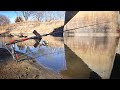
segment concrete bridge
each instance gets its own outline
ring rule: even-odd
[[[117,47],[119,39],[118,40],[119,35],[117,31],[117,30],[119,26],[119,11],[66,11],[64,28],[64,32],[63,37],[64,35],[64,41],[65,45],[71,49],[79,58],[80,56],[80,60],[82,60],[88,67],[89,68],[94,71],[100,76],[104,79],[110,78],[111,72],[113,67],[116,51],[116,47]],[[118,53],[120,51],[118,50],[117,50]],[[83,75],[86,76],[87,79],[87,75]],[[82,72],[81,70],[80,72]]]
[[[66,11],[64,27],[64,34],[63,32],[65,47],[65,51],[66,57],[71,57],[67,59],[66,59],[68,63],[67,62],[68,72],[66,72],[71,74],[68,74],[73,76],[71,77],[78,75],[77,78],[89,78],[89,73],[90,75],[92,70],[93,71],[95,72],[104,79],[106,79],[110,78],[113,67],[116,52],[120,54],[120,44],[118,44],[119,42],[119,35],[117,31],[117,30],[119,26],[119,12],[117,11]],[[78,67],[72,67],[72,65],[76,66],[80,66]],[[67,73],[63,71],[62,74],[66,74]],[[73,73],[73,71],[76,71],[76,73]],[[1,44],[0,46],[4,45],[1,43],[0,43]],[[74,60],[75,58],[76,60],[76,61]]]

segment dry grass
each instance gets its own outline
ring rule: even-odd
[[[60,79],[62,78],[59,74],[52,71],[53,70],[48,70],[45,68],[44,68],[36,63],[37,62],[33,62],[36,60],[32,61],[34,60],[29,60],[29,59],[25,61],[17,62],[15,62],[12,58],[9,53],[5,52],[7,50],[1,49],[0,52],[1,50],[0,55],[4,52],[3,56],[0,57],[0,79]],[[23,59],[24,57],[25,59],[26,55],[21,55]]]
[[[37,30],[39,33],[43,34],[44,33],[48,33],[52,31],[56,28],[61,26],[65,23],[64,22],[63,20],[59,21],[61,20],[58,21],[44,22],[31,21],[23,22],[14,23],[9,25],[4,26],[0,26],[0,33],[6,32],[6,30],[10,30],[12,35],[13,34],[25,33],[25,35],[31,34],[32,35],[33,30]]]

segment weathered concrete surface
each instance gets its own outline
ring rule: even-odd
[[[116,49],[116,53],[120,54],[120,39],[119,39],[117,48]]]
[[[117,39],[114,37],[93,37],[95,38],[91,37],[66,37],[65,42],[68,47],[80,58],[81,58],[82,61],[87,64],[90,69],[94,71],[103,78],[109,78],[110,76],[113,65],[115,54],[116,47],[116,43]]]
[[[88,67],[94,71],[104,79],[106,78],[110,78],[111,71],[112,69],[115,56],[116,47],[118,40],[117,38],[118,34],[117,32],[118,26],[118,12],[116,11],[80,11],[65,25],[64,30],[64,41],[67,46],[78,56],[88,65]],[[82,32],[85,36],[89,36],[88,37],[78,37],[79,33],[80,35]],[[111,33],[117,37],[110,37],[109,38],[109,34]],[[94,37],[93,33],[98,34],[99,37]],[[100,34],[102,34],[102,37],[100,37]],[[74,30],[70,30],[69,32],[69,29],[73,29]],[[82,27],[83,28],[78,28],[80,27]],[[77,28],[78,29],[75,29],[73,28]],[[88,35],[90,35],[91,32],[91,36]],[[69,37],[70,36],[72,37]]]
[[[64,30],[65,32],[66,30],[66,33],[64,33],[64,37],[66,35],[71,32],[72,33],[76,34],[77,33],[105,33],[103,34],[110,33],[114,33],[118,32],[116,30],[118,27],[118,12],[116,11],[79,11],[66,25],[65,23]],[[69,30],[70,29],[74,29],[75,30],[72,30],[68,31],[68,32],[67,34],[67,30]],[[73,28],[77,28],[78,29],[75,29]],[[83,28],[78,28],[80,27],[81,27]]]

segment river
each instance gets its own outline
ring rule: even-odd
[[[30,40],[22,42],[15,44],[15,51],[17,51],[25,54],[35,59],[38,64],[47,69],[59,73],[63,78],[82,79],[89,79],[94,74],[103,79],[110,78],[111,73],[113,66],[114,61],[116,52],[116,48],[118,44],[118,38],[115,36],[104,36],[100,37],[96,36],[80,36],[72,37],[72,36],[61,38],[63,37],[57,37],[47,36],[49,37],[45,37],[42,39],[48,41],[48,46],[46,46],[38,45],[36,48],[32,45],[36,44],[34,40]],[[20,38],[15,38],[1,37],[0,40],[0,48],[5,48],[3,44],[13,39],[18,39]]]

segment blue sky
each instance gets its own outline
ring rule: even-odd
[[[17,16],[15,12],[13,11],[0,11],[0,15],[4,15],[8,17],[10,19],[11,23],[14,23],[15,17]]]
[[[10,19],[11,23],[14,23],[15,19],[17,16],[15,12],[16,11],[0,11],[0,15],[5,15],[6,16]],[[58,16],[59,15],[59,11],[55,11],[54,15]],[[63,17],[64,17],[64,16],[63,15]]]

